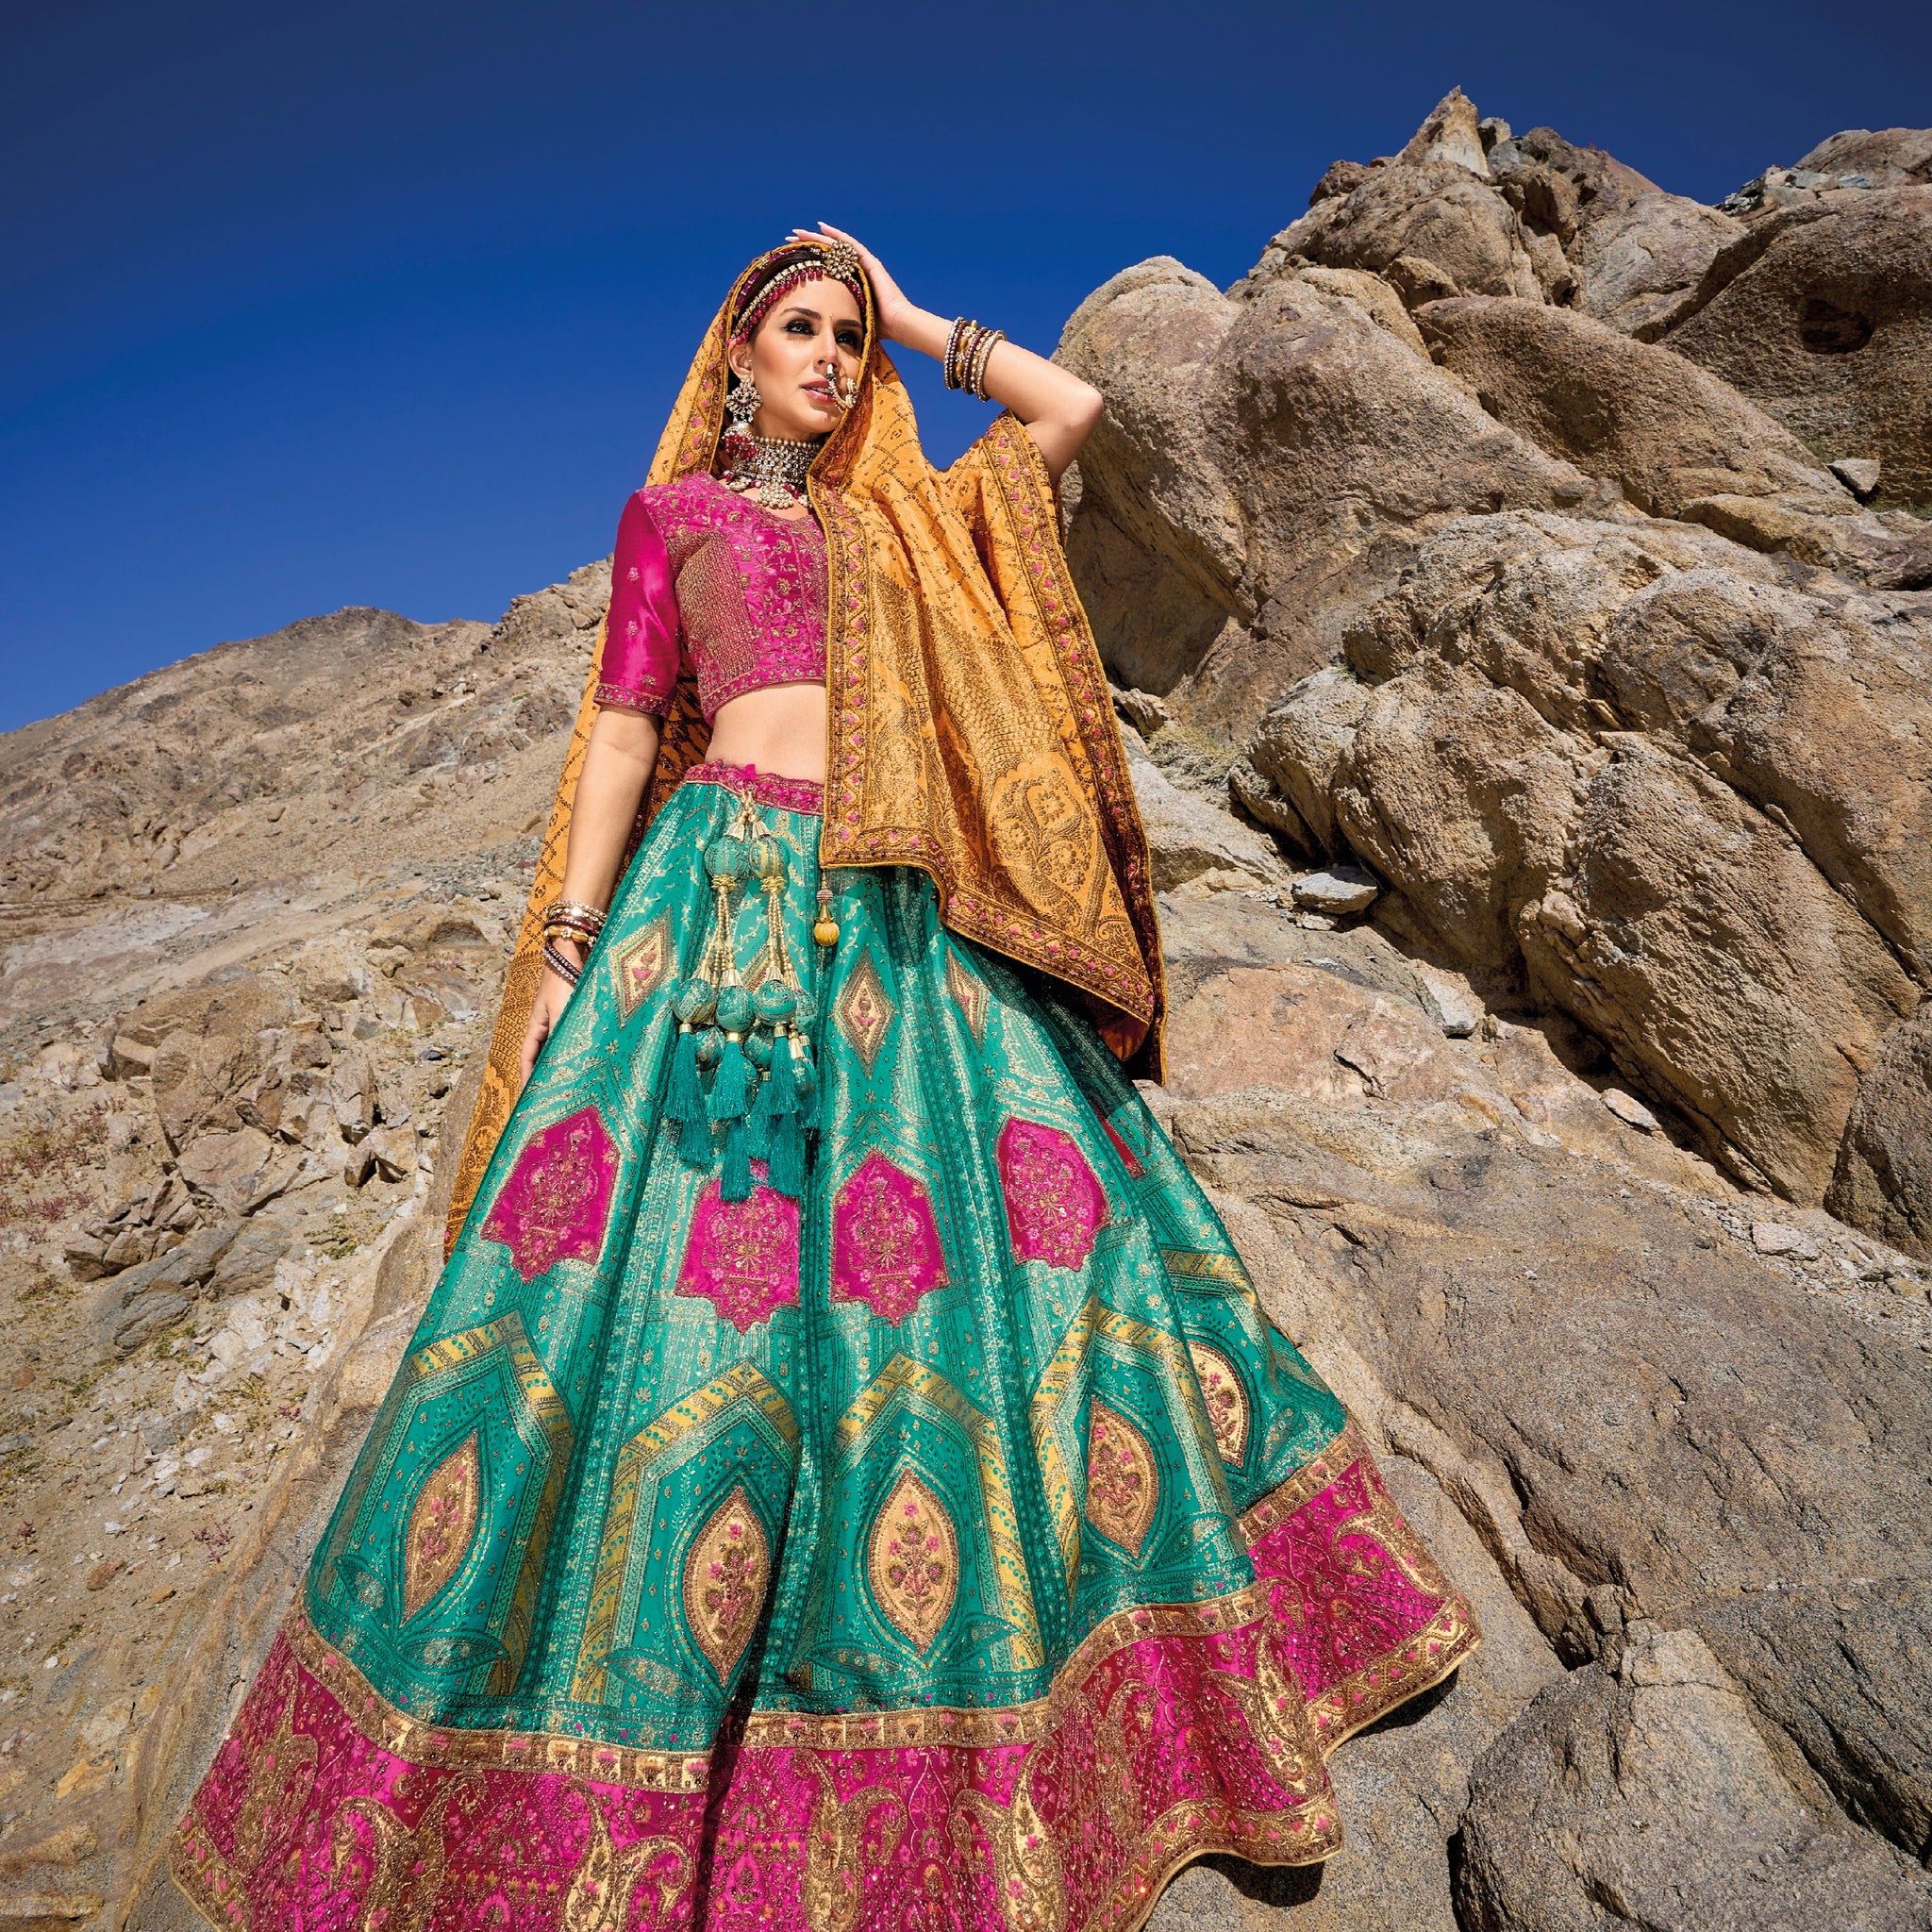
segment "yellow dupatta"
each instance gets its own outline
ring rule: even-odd
[[[1165,992],[1147,847],[1100,658],[1067,567],[1056,496],[1033,439],[1008,411],[945,473],[926,462],[902,379],[877,341],[869,287],[859,395],[814,459],[807,489],[827,548],[827,771],[821,866],[914,865],[933,877],[947,927],[1079,989],[1101,1036],[1134,1074],[1161,1079]],[[444,1251],[454,1244],[519,1092],[522,1042],[541,974],[541,908],[560,894],[574,795],[595,710],[596,658],[592,660],[499,1009],[482,1085],[454,1181]],[[724,420],[728,331],[743,293],[791,243],[748,266],[705,337],[659,442],[647,480],[658,485],[711,466]],[[680,678],[626,858],[709,739],[688,667]]]

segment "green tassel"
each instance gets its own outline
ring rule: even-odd
[[[664,1111],[665,1119],[679,1124],[678,1152],[681,1158],[691,1165],[709,1166],[713,1154],[704,1091],[699,1076],[696,1033],[681,1026],[675,1049]]]
[[[716,1151],[710,1127],[701,1109],[698,1114],[681,1123],[678,1142],[678,1157],[688,1164],[708,1169],[714,1159]]]
[[[774,1118],[801,1112],[795,1069],[797,1064],[792,1054],[790,1036],[775,1041],[767,1086],[773,1091],[769,1106]]]
[[[773,1116],[770,1095],[772,1083],[766,1078],[759,1080],[746,1124],[746,1145],[748,1158],[755,1160],[768,1158]]]
[[[724,1039],[722,1055],[713,1077],[708,1105],[709,1118],[714,1122],[741,1121],[747,1111],[749,1099],[748,1089],[749,1069],[740,1040],[727,1033]]]
[[[720,1197],[726,1202],[741,1202],[748,1198],[752,1191],[745,1119],[741,1115],[730,1121],[725,1139],[720,1180]]]
[[[794,1200],[803,1197],[806,1158],[805,1139],[796,1114],[789,1113],[774,1116],[770,1131],[767,1182],[774,1191]]]

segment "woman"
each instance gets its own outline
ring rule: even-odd
[[[781,1932],[1133,1928],[1178,1865],[1211,1849],[1271,1864],[1320,1860],[1341,1842],[1324,1757],[1344,1736],[1449,1673],[1478,1639],[1470,1612],[1397,1515],[1341,1405],[1267,1322],[1232,1242],[1147,1111],[1132,1075],[1158,1077],[1162,985],[1146,855],[1100,664],[1064,566],[1054,487],[1099,415],[1091,389],[990,331],[918,310],[850,236],[797,233],[738,277],[618,533],[611,598],[458,1182],[449,1260],[280,1636],[175,1840],[175,1875],[211,1920],[263,1931],[779,1927]],[[942,358],[949,380],[1007,406],[985,437],[944,474],[926,464],[886,340]]]

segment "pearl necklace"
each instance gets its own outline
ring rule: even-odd
[[[725,464],[718,479],[726,488],[776,511],[791,508],[806,500],[805,481],[811,462],[824,441],[824,438],[799,440],[759,437],[739,428],[725,438]]]

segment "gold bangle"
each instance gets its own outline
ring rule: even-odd
[[[987,332],[976,345],[970,385],[973,393],[980,400],[988,400],[985,385],[986,372],[991,352],[1005,337],[1004,330],[993,329]]]
[[[601,929],[608,916],[605,909],[585,903],[558,899],[544,908],[541,916],[546,923],[558,920],[576,919],[595,929]]]
[[[945,380],[947,388],[956,389],[962,387],[961,375],[962,352],[979,327],[978,323],[961,316],[957,318],[949,335],[945,361]]]

